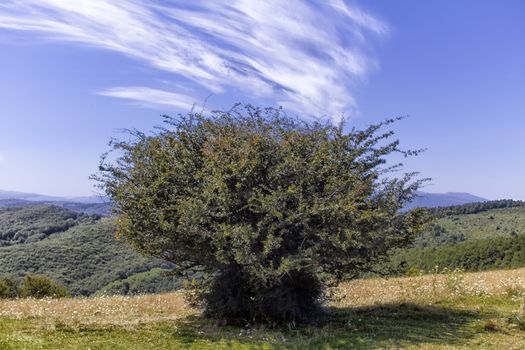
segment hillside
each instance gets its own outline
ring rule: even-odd
[[[109,216],[111,213],[112,205],[110,202],[102,203],[86,203],[63,201],[31,201],[19,199],[0,199],[0,209],[7,207],[15,207],[48,206],[52,206],[64,208],[75,212],[83,214],[92,215]]]
[[[180,283],[177,278],[164,272],[162,268],[171,268],[170,264],[158,260],[142,257],[114,239],[112,219],[79,213],[59,206],[17,202],[16,206],[0,206],[0,275],[36,273],[46,275],[64,284],[75,294],[88,295],[96,293],[115,294],[132,294],[164,292],[180,288]],[[378,270],[401,275],[415,268],[425,271],[431,270],[437,265],[439,269],[456,267],[471,271],[525,266],[525,217],[525,205],[522,201],[494,201],[431,209],[430,214],[438,218],[425,233],[417,237],[412,247],[395,252],[388,263],[380,265]],[[78,203],[79,208],[95,205]]]
[[[51,205],[65,208],[80,213],[91,215],[99,215],[106,216],[110,215],[112,205],[108,198],[101,196],[69,197],[52,196],[33,193],[27,193],[21,192],[0,190],[0,207],[13,206]]]
[[[0,247],[9,245],[33,242],[44,239],[53,234],[64,232],[70,228],[83,223],[91,223],[98,219],[98,217],[89,216],[58,207],[47,205],[33,205],[29,206],[0,207]]]
[[[417,248],[407,249],[399,251],[392,256],[390,263],[392,267],[398,268],[399,272],[409,272],[415,269],[425,271],[449,269],[454,269],[458,268],[467,271],[478,271],[521,267],[525,266],[525,236],[521,235],[516,237],[500,237],[491,239],[477,240],[470,240],[458,244],[438,246],[423,248]]]
[[[105,297],[46,300],[25,299],[13,300],[0,300],[0,349],[7,349],[139,349],[326,349],[520,349],[525,348],[524,280],[525,268],[520,270],[467,273],[432,274],[418,277],[356,280],[341,285],[334,290],[337,300],[326,305],[327,313],[311,325],[276,327],[222,326],[220,322],[205,319],[185,302],[182,293],[172,293],[131,297]]]
[[[525,233],[525,206],[520,207],[492,209],[472,214],[462,214],[450,215],[437,219],[429,230],[416,239],[415,245],[421,247],[456,243],[468,240],[477,239],[489,239],[499,237],[507,237],[516,236]]]
[[[391,260],[387,265],[387,272],[390,268],[395,273],[404,273],[416,269],[427,271],[437,268],[459,268],[469,271],[479,271],[483,270],[520,267],[525,266],[525,207],[521,201],[497,201],[487,202],[482,206],[472,205],[440,208],[431,212],[439,218],[429,226],[428,230],[416,238],[412,247],[399,250],[392,255]],[[490,208],[494,206],[504,206],[501,208]]]
[[[41,205],[0,208],[0,236],[4,245],[0,250],[0,276],[10,275],[21,276],[28,274],[40,274],[45,275],[65,285],[74,295],[90,295],[109,284],[129,277],[137,273],[149,271],[154,268],[172,268],[171,264],[155,259],[142,256],[115,239],[113,219],[79,214],[61,207]],[[171,276],[156,276],[158,284],[165,290],[172,290],[178,287]],[[144,288],[151,292],[158,291],[144,278],[144,285],[140,279],[134,284],[134,292],[145,292]]]
[[[97,291],[96,295],[132,295],[160,293],[168,292],[180,289],[182,286],[182,282],[181,278],[173,274],[169,269],[158,268],[154,268],[148,271],[136,273],[124,279],[120,279],[112,282]]]
[[[100,203],[92,203],[70,202],[53,202],[47,203],[80,213],[90,215],[111,216],[112,205],[110,202]]]

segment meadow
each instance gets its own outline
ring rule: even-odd
[[[235,327],[222,325],[218,322],[202,318],[198,310],[191,307],[185,302],[182,292],[135,296],[108,296],[55,299],[0,300],[0,349],[474,349],[525,349],[525,269],[469,273],[455,271],[411,277],[362,279],[343,284],[332,291],[334,298],[326,307],[326,314],[311,325],[270,328],[264,327]]]

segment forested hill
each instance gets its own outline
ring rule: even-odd
[[[67,231],[37,242],[22,244],[0,248],[0,265],[1,275],[20,276],[27,274],[36,274],[45,275],[66,286],[72,294],[91,295],[111,283],[131,276],[137,273],[148,271],[154,268],[168,268],[172,265],[156,259],[144,257],[136,253],[121,243],[115,240],[113,223],[111,218],[103,218],[92,224],[82,224],[72,228]]]
[[[0,247],[9,245],[34,242],[44,239],[53,234],[67,231],[68,229],[83,223],[92,223],[100,218],[95,216],[74,212],[67,209],[52,205],[24,205],[22,206],[10,206],[0,207]]]
[[[7,207],[41,206],[52,206],[64,208],[75,212],[80,213],[91,215],[95,215],[108,216],[111,214],[112,204],[111,202],[91,203],[86,203],[66,201],[31,201],[23,199],[0,199],[0,209]]]
[[[479,202],[463,204],[463,205],[446,206],[442,207],[427,208],[427,209],[431,215],[440,218],[452,215],[474,214],[482,212],[493,209],[497,209],[519,207],[525,207],[525,202],[517,200],[504,199],[502,200],[498,200]]]
[[[114,238],[114,229],[113,219],[70,210],[64,207],[54,205],[19,202],[8,204],[3,200],[4,206],[0,206],[0,276],[34,274],[45,275],[65,285],[74,294],[89,295],[98,292],[118,293],[122,294],[165,291],[178,288],[180,283],[175,277],[165,272],[174,266],[159,260],[141,256]],[[389,268],[402,274],[413,268],[425,270],[436,266],[453,268],[460,267],[466,270],[478,270],[525,266],[524,238],[525,234],[525,203],[520,201],[502,200],[428,209],[429,214],[437,218],[427,231],[416,238],[412,246],[393,255]],[[84,204],[74,204],[85,209]]]
[[[0,277],[7,276],[21,277],[28,274],[37,274],[44,275],[66,286],[73,295],[89,295],[101,290],[115,291],[124,294],[130,292],[139,293],[172,290],[178,287],[180,283],[171,275],[159,273],[160,269],[171,269],[174,265],[160,260],[140,255],[121,242],[115,239],[115,226],[112,218],[107,218],[96,215],[88,215],[52,205],[29,205],[0,207]],[[139,273],[139,278],[132,279],[134,289],[128,292],[126,279]],[[151,270],[155,272],[150,274],[140,274]],[[120,286],[118,281],[124,281]],[[113,288],[106,288],[107,284]]]
[[[389,266],[396,273],[403,273],[413,269],[426,270],[437,268],[441,269],[446,268],[452,269],[459,268],[470,271],[493,269],[521,267],[525,266],[525,201],[500,200],[456,206],[426,209],[435,219],[425,232],[418,236],[411,247],[399,250],[393,255]]]

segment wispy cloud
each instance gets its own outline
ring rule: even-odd
[[[119,52],[143,61],[160,70],[172,73],[190,82],[194,88],[194,94],[164,91],[143,87],[118,87],[105,90],[100,94],[145,102],[165,104],[185,108],[211,92],[217,94],[228,92],[247,97],[269,99],[294,110],[311,114],[337,116],[356,107],[354,91],[375,64],[370,48],[370,42],[388,32],[386,25],[357,6],[341,0],[264,0],[230,0],[154,1],[130,0],[124,1],[102,0],[4,0],[0,6],[0,28],[40,32],[50,38],[82,43]]]
[[[145,105],[158,105],[173,106],[185,110],[190,110],[195,103],[195,98],[187,95],[155,89],[147,87],[116,87],[107,89],[99,92],[100,95],[113,97],[132,100]]]

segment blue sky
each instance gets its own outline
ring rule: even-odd
[[[522,182],[525,166],[525,3],[519,0],[412,0],[324,1],[272,0],[189,1],[33,0],[5,0],[0,3],[0,189],[70,196],[90,195],[94,185],[87,177],[97,169],[99,155],[107,149],[107,141],[122,128],[150,129],[161,121],[159,115],[185,112],[195,103],[200,109],[205,99],[207,108],[226,108],[236,101],[250,102],[262,106],[284,106],[290,113],[328,117],[337,122],[344,114],[351,126],[362,127],[388,117],[406,115],[411,117],[394,126],[403,145],[410,148],[428,148],[423,155],[406,161],[406,170],[417,170],[434,180],[425,190],[432,192],[463,191],[493,199],[504,198],[525,199],[525,187]]]

